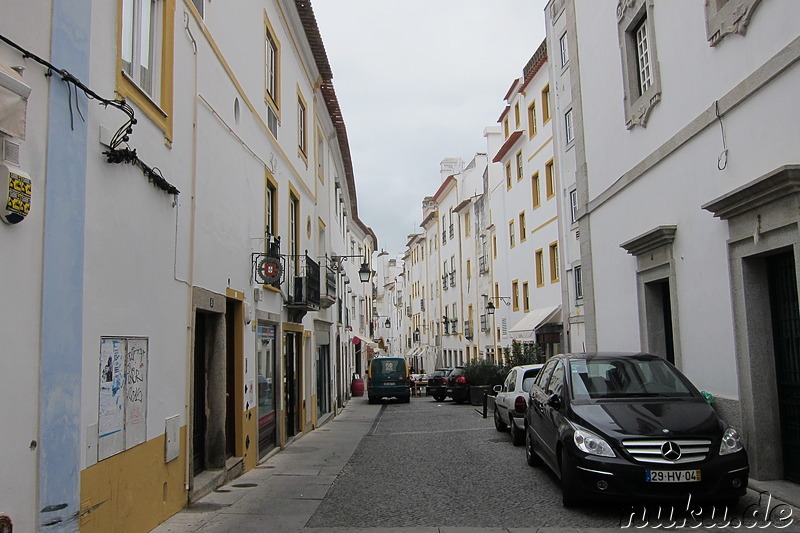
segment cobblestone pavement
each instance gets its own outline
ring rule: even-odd
[[[567,531],[619,531],[622,524],[639,530],[648,525],[661,529],[672,523],[665,508],[660,518],[652,508],[643,516],[639,507],[600,504],[565,510],[562,506],[559,481],[547,469],[527,467],[523,448],[513,446],[508,432],[496,432],[491,415],[484,419],[475,407],[419,397],[406,404],[368,405],[366,398],[353,398],[343,413],[227,486],[212,494],[155,529],[156,533],[245,531],[321,533],[368,532],[437,533]],[[759,502],[759,494],[751,490],[729,517],[735,519],[728,524],[720,517],[707,518],[705,529],[730,531],[766,525],[770,512],[774,521],[778,511],[793,513],[794,521],[785,531],[800,528],[800,511],[775,500]],[[742,524],[735,522],[746,513],[757,509],[759,514]],[[690,521],[682,528],[679,519],[670,529],[689,529],[698,523]]]

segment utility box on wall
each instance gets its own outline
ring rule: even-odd
[[[0,217],[5,223],[12,224],[16,224],[22,221],[26,217],[30,210],[31,204],[31,193],[32,183],[29,175],[20,170],[0,163],[0,206]]]

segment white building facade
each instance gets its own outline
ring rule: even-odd
[[[559,139],[568,126],[564,115],[571,110],[577,209],[583,283],[586,350],[649,350],[675,363],[698,387],[714,394],[714,406],[728,422],[743,429],[754,478],[800,480],[800,415],[795,402],[800,386],[798,367],[798,302],[797,259],[800,255],[797,184],[798,106],[794,105],[800,73],[800,7],[795,2],[742,0],[723,2],[673,3],[648,0],[591,2],[555,0],[547,5],[548,44],[554,47],[564,34],[569,47],[569,84],[558,111]]]

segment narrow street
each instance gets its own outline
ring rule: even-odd
[[[485,420],[476,407],[424,397],[413,398],[410,404],[392,403],[369,405],[365,396],[352,399],[342,413],[325,425],[298,440],[254,469],[193,505],[153,530],[157,533],[248,531],[328,533],[358,530],[432,533],[466,531],[618,531],[623,524],[633,529],[644,526],[640,511],[632,520],[632,506],[597,504],[574,509],[562,508],[559,481],[545,469],[526,466],[523,447],[514,447],[508,434],[495,431],[490,411]],[[751,490],[732,516],[742,517],[746,509],[758,508],[758,494]],[[724,528],[718,518],[713,529],[731,531],[745,526]],[[649,509],[648,524],[656,525],[654,509]],[[798,511],[785,505],[781,508],[798,516]],[[769,510],[775,510],[781,502],[773,501]]]

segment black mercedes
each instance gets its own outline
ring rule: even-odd
[[[731,506],[746,492],[749,470],[748,458],[739,433],[721,421],[706,399],[685,376],[663,358],[643,353],[581,353],[554,355],[539,373],[529,392],[529,406],[526,412],[526,460],[531,467],[543,462],[561,478],[563,506],[573,506],[587,500],[600,498],[670,500],[719,500]]]

